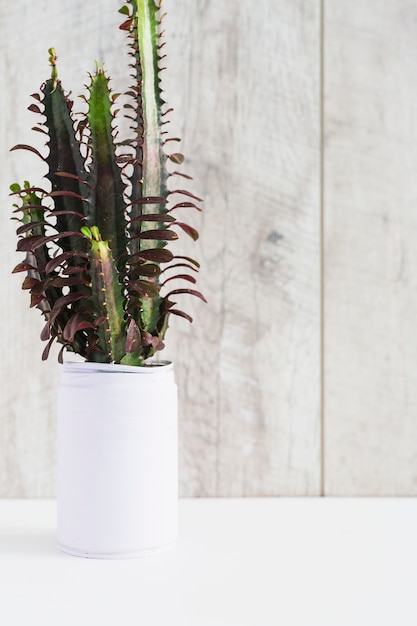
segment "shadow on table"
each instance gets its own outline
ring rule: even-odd
[[[0,558],[7,556],[59,557],[62,555],[58,547],[55,532],[34,532],[30,533],[23,531],[11,530],[8,532],[3,530],[0,534]]]

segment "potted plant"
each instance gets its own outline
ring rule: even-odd
[[[199,264],[192,258],[176,253],[172,244],[181,232],[196,240],[198,231],[176,217],[181,210],[200,209],[196,203],[201,200],[185,189],[169,189],[168,180],[185,175],[174,168],[184,160],[180,153],[168,150],[174,140],[165,131],[170,110],[163,99],[159,77],[163,48],[160,29],[160,7],[152,0],[128,0],[120,10],[124,20],[120,27],[127,35],[133,82],[124,95],[113,93],[105,71],[97,66],[89,81],[85,113],[77,114],[58,77],[56,50],[49,49],[51,76],[33,96],[35,101],[29,108],[41,117],[34,130],[46,134],[47,154],[21,143],[13,148],[33,151],[47,164],[48,189],[25,182],[23,187],[13,184],[11,190],[18,200],[13,209],[19,222],[17,250],[27,255],[13,271],[26,273],[22,287],[30,292],[31,306],[40,309],[46,321],[40,337],[47,343],[41,359],[46,359],[54,340],[63,345],[58,356],[63,368],[58,396],[57,481],[58,505],[58,542],[64,551],[77,555],[107,558],[133,556],[166,548],[175,542],[177,491],[177,427],[176,389],[172,363],[149,360],[162,349],[171,314],[192,321],[190,315],[175,306],[176,295],[190,294],[205,300],[193,287]],[[130,136],[123,138],[117,127],[123,113],[129,124]],[[79,354],[86,362],[63,363],[63,351]]]

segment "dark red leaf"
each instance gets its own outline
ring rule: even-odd
[[[186,190],[181,189],[178,189],[170,191],[169,195],[178,194],[180,194],[185,195],[194,199],[200,202],[204,201],[203,200],[190,192],[189,192]]]
[[[30,264],[26,262],[21,262],[23,263],[19,263],[13,270],[12,273],[16,273],[24,271],[37,270],[37,268]]]
[[[132,318],[127,329],[126,342],[125,347],[126,353],[131,353],[136,351],[140,348],[142,344],[142,340],[139,328]]]
[[[63,253],[50,260],[47,264],[45,268],[46,273],[49,273],[56,269],[59,265],[70,258],[79,257],[88,259],[88,254],[78,251],[77,252],[73,251],[68,251]]]
[[[72,316],[65,326],[63,333],[63,337],[65,341],[72,343],[74,340],[75,335],[78,331],[89,328],[90,329],[96,330],[96,326],[91,322],[82,318],[82,313],[77,313]]]
[[[83,196],[74,192],[62,190],[58,190],[56,191],[51,192],[46,196],[51,197],[62,197],[60,196],[69,197],[73,197],[79,199],[83,201],[87,201],[86,200]]]
[[[190,180],[194,179],[190,176],[184,173],[178,171],[174,171],[169,175],[172,176],[177,175],[187,179]]]
[[[77,180],[82,183],[87,184],[85,180],[80,177],[79,176],[72,173],[58,171],[54,173],[57,176],[69,178]]]
[[[39,114],[42,114],[42,112],[39,107],[35,104],[31,104],[28,108],[28,110]]]
[[[168,293],[165,297],[165,298],[169,298],[169,296],[176,294],[188,294],[193,295],[199,298],[204,302],[207,303],[207,301],[203,295],[198,291],[191,289],[175,289]]]
[[[47,193],[44,189],[37,187],[30,187],[32,188],[27,188],[16,191],[9,194],[10,196],[15,195],[20,195],[20,196],[32,193],[38,193],[47,194]]]
[[[148,197],[143,197],[133,202],[129,205],[126,206],[128,206],[140,204],[165,204],[169,201],[165,198],[156,196],[146,196]]]
[[[156,229],[154,230],[149,230],[142,232],[135,236],[131,239],[162,240],[169,241],[178,239],[177,233],[164,229]]]
[[[195,241],[197,241],[199,237],[199,234],[197,230],[185,223],[176,221],[174,223],[170,224],[170,227],[174,226],[178,226]]]
[[[32,222],[25,224],[21,226],[16,230],[16,234],[19,235],[23,234],[37,227],[42,226],[50,226],[48,222],[42,221],[40,222]]]
[[[201,212],[203,210],[195,204],[191,202],[181,202],[176,204],[168,211],[171,212],[178,208],[194,208]]]
[[[197,282],[195,278],[191,276],[183,274],[179,274],[168,278],[161,284],[164,285],[170,281],[179,279],[180,280],[185,280],[194,284]]]
[[[58,354],[58,361],[62,366],[63,362],[63,353],[66,347],[67,346],[62,346]]]
[[[61,271],[62,275],[68,276],[73,274],[77,274],[88,271],[87,270],[87,268],[83,266],[67,266],[69,267],[64,267]],[[86,285],[87,283],[89,284],[90,283],[86,280]]]
[[[170,250],[159,248],[144,250],[134,254],[129,258],[132,260],[136,259],[153,261],[159,263],[166,263],[172,260],[174,256]],[[130,260],[126,261],[129,265]]]
[[[62,287],[77,285],[88,285],[89,283],[85,280],[81,278],[77,277],[70,278],[58,277],[51,278],[47,286]]]
[[[49,341],[42,354],[42,359],[44,362],[48,358],[52,344],[55,338],[55,336],[53,336]]]
[[[44,128],[37,126],[33,127],[32,126],[32,130],[38,132],[39,132],[45,135],[49,136],[49,134]]]
[[[35,293],[32,293],[31,296],[30,308],[31,308],[38,305],[41,302],[47,299],[46,298],[44,295]]]
[[[138,216],[131,220],[131,223],[139,221],[144,222],[171,222],[175,221],[175,218],[165,213],[161,213],[163,214],[145,214]]]
[[[159,275],[161,271],[159,266],[155,264],[138,262],[138,265],[134,268],[133,272],[139,276],[155,277]]]
[[[54,209],[49,212],[48,217],[51,217],[65,215],[73,215],[78,217],[82,220],[88,219],[83,215],[84,214],[74,211],[64,210],[60,210],[58,211]]]
[[[186,263],[178,263],[174,264],[163,269],[161,273],[174,268],[180,267],[184,267],[192,270],[193,271],[198,272],[198,269]]]
[[[52,309],[49,321],[51,325],[53,324],[56,319],[62,311],[67,305],[72,304],[82,299],[87,299],[90,297],[86,294],[82,293],[69,293],[57,299]]]
[[[13,147],[10,151],[21,149],[30,151],[37,155],[41,160],[45,161],[45,159],[38,150],[34,148],[31,146],[24,144],[18,144]],[[35,107],[37,106],[35,105],[31,105]],[[23,190],[26,191],[28,190]]]
[[[48,321],[43,328],[41,332],[41,333],[40,337],[42,341],[46,341],[50,339],[51,334],[50,329],[50,325]]]
[[[195,260],[187,256],[185,256],[175,255],[174,258],[177,259],[185,260],[186,261],[193,264],[194,265],[198,268],[200,268],[200,264]]]
[[[49,242],[57,241],[63,238],[76,236],[83,237],[82,233],[75,231],[69,231],[55,234],[50,236],[30,236],[22,238],[18,243],[17,247],[17,251],[30,251],[32,252]]]
[[[29,276],[27,276],[24,280],[22,284],[22,290],[31,289],[40,283],[41,282],[37,279]]]
[[[120,29],[123,30],[129,31],[132,24],[132,19],[128,19],[119,26]]]
[[[180,310],[174,309],[170,308],[172,309],[169,309],[169,313],[182,317],[186,319],[191,323],[193,322],[193,318],[188,314]]]
[[[160,285],[157,284],[150,281],[142,280],[135,280],[131,281],[127,281],[127,285],[130,293],[134,293],[140,296],[149,297],[154,297],[158,296],[160,289]]]
[[[179,153],[174,153],[168,156],[168,158],[173,162],[177,164],[179,164],[183,163],[185,158],[183,154]]]

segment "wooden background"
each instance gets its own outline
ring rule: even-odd
[[[367,0],[357,4],[342,0],[210,0],[167,0],[168,68],[164,78],[168,99],[174,108],[172,134],[180,133],[188,172],[194,176],[193,190],[205,198],[205,212],[194,221],[202,236],[192,253],[203,263],[199,284],[210,303],[190,302],[194,325],[177,318],[171,322],[166,356],[174,360],[181,394],[180,457],[181,495],[186,496],[218,496],[417,495],[417,3],[410,0]],[[56,46],[63,85],[78,95],[95,60],[105,61],[117,92],[125,86],[126,62],[123,34],[118,32],[118,0],[36,0],[13,3],[0,0],[0,160],[1,201],[0,292],[0,497],[46,497],[54,494],[55,391],[60,370],[53,354],[47,363],[41,363],[41,314],[29,310],[27,293],[20,291],[20,278],[9,274],[18,260],[7,185],[28,178],[37,182],[44,172],[33,154],[7,152],[14,143],[35,143],[35,116],[26,110],[32,94],[48,75],[47,48]]]

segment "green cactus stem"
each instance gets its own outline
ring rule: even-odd
[[[76,114],[58,75],[56,51],[53,47],[48,50],[51,75],[41,87],[29,109],[42,117],[34,129],[46,136],[47,150],[45,156],[31,146],[19,144],[12,149],[26,149],[41,158],[47,167],[46,188],[14,185],[10,190],[18,199],[14,213],[18,213],[18,250],[26,254],[25,261],[17,265],[14,271],[27,273],[22,286],[31,293],[31,304],[40,308],[46,320],[40,338],[48,342],[43,354],[46,359],[53,341],[61,343],[60,361],[64,349],[78,353],[90,361],[141,364],[164,347],[164,340],[171,314],[193,321],[189,315],[176,307],[172,297],[187,294],[206,300],[199,291],[182,286],[168,290],[172,280],[194,283],[199,264],[191,258],[174,255],[168,245],[183,233],[195,240],[199,237],[195,229],[175,217],[177,209],[199,209],[197,196],[181,188],[170,191],[168,161],[180,164],[184,160],[180,153],[167,154],[167,142],[176,138],[166,138],[167,109],[160,87],[161,36],[160,29],[160,6],[153,0],[128,0],[120,10],[125,19],[120,27],[127,34],[130,75],[134,82],[126,90],[122,110],[115,109],[119,94],[113,93],[108,75],[97,64],[87,87],[87,114]],[[129,123],[129,135],[123,139],[117,127],[123,113]],[[170,202],[172,194],[183,196],[173,207]]]

